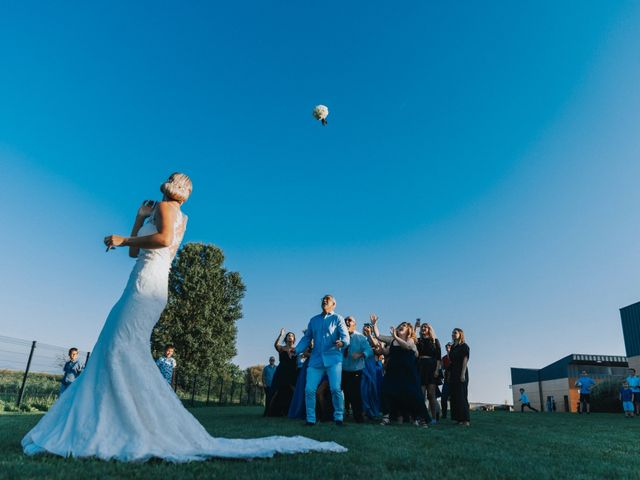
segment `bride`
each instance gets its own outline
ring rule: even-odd
[[[192,190],[191,179],[182,173],[174,173],[160,187],[164,199],[157,203],[146,201],[140,208],[130,237],[111,235],[104,238],[107,250],[121,246],[129,247],[129,254],[137,259],[123,294],[110,312],[91,355],[91,359],[83,373],[60,397],[50,410],[22,440],[23,451],[28,455],[46,452],[65,457],[95,457],[106,460],[137,461],[158,458],[174,462],[201,460],[211,457],[245,458],[270,457],[277,453],[292,453],[314,451],[345,452],[345,448],[333,442],[319,442],[308,438],[275,436],[252,439],[229,439],[211,437],[201,424],[185,409],[157,368],[150,354],[150,335],[167,302],[169,268],[184,234],[187,220],[180,207],[188,198]]]

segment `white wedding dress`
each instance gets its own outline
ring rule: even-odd
[[[108,316],[85,370],[60,397],[48,412],[21,441],[27,456],[46,452],[65,457],[94,457],[106,460],[137,461],[158,458],[173,462],[204,460],[211,457],[244,458],[270,457],[277,453],[294,453],[314,451],[345,452],[345,448],[334,442],[321,442],[299,436],[291,437],[275,436],[251,439],[213,438],[185,408],[161,374],[150,353],[150,335],[167,302],[169,268],[184,233],[187,218],[180,213],[176,220],[174,241],[170,247],[151,250],[141,250],[123,294]],[[157,232],[152,215],[139,231],[140,237]]]

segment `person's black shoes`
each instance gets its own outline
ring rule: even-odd
[[[307,422],[309,421],[305,422],[304,426],[311,427],[315,426],[317,424],[313,422]]]
[[[340,427],[344,427],[344,422],[341,420],[336,420],[335,423],[335,425]]]

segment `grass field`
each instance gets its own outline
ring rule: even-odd
[[[0,478],[68,479],[81,478],[139,478],[172,479],[176,478],[265,479],[298,479],[367,478],[371,480],[385,479],[464,478],[478,479],[511,478],[523,479],[558,478],[584,479],[589,478],[640,478],[640,457],[637,452],[640,436],[640,419],[625,419],[622,415],[606,414],[581,415],[492,412],[473,413],[471,428],[459,427],[447,421],[425,430],[407,424],[383,427],[374,424],[358,425],[348,423],[343,429],[327,423],[310,428],[302,426],[301,422],[284,419],[263,418],[259,407],[215,407],[194,409],[193,413],[213,435],[227,437],[250,437],[274,435],[304,435],[320,440],[335,440],[349,449],[348,454],[305,454],[250,461],[214,460],[177,465],[154,461],[144,464],[126,464],[93,460],[76,460],[47,456],[31,458],[22,455],[19,442],[22,437],[40,418],[40,414],[13,413],[0,415]]]

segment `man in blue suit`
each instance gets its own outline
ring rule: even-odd
[[[334,418],[336,425],[343,426],[344,398],[341,386],[342,364],[343,355],[342,348],[349,345],[350,339],[347,327],[343,318],[334,312],[336,301],[332,295],[325,295],[322,300],[322,313],[311,318],[303,338],[299,342],[295,350],[298,355],[305,351],[313,340],[313,347],[308,366],[305,393],[307,425],[315,425],[316,421],[316,392],[324,374],[328,376],[334,410]]]

